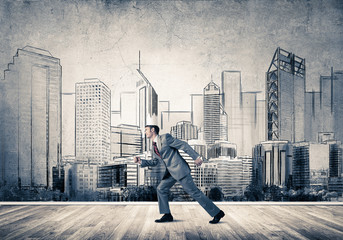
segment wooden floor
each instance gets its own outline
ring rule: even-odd
[[[214,225],[207,223],[211,218],[197,203],[187,204],[172,204],[171,209],[175,221],[170,223],[154,223],[155,219],[160,217],[156,203],[151,204],[91,205],[82,204],[76,205],[4,205],[0,205],[0,239],[169,239],[173,240],[182,239],[317,239],[343,239],[343,205],[258,205],[254,204],[250,205],[220,204],[219,206],[226,214],[219,224]]]

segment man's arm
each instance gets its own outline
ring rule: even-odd
[[[157,159],[148,160],[142,159],[139,157],[134,157],[133,160],[136,164],[137,163],[141,165],[141,167],[154,166],[156,166],[157,165],[159,160]]]
[[[198,159],[200,156],[188,143],[180,140],[173,137],[169,134],[166,134],[166,138],[169,146],[175,148],[179,150],[182,150],[188,154],[194,160],[198,160]]]

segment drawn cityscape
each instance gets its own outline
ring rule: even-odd
[[[40,45],[26,45],[16,46],[17,51],[11,55],[2,55],[2,59],[8,59],[8,65],[0,81],[0,201],[45,200],[68,201],[157,201],[156,188],[164,175],[165,167],[162,163],[153,168],[142,168],[133,162],[134,155],[149,160],[151,141],[144,136],[145,125],[153,123],[161,127],[161,134],[169,133],[174,137],[188,142],[205,160],[199,168],[185,152],[179,151],[189,165],[195,184],[210,198],[217,201],[342,201],[343,185],[343,128],[341,124],[343,117],[343,72],[328,60],[316,80],[320,90],[309,90],[307,74],[317,63],[305,61],[309,58],[275,43],[274,53],[258,56],[268,63],[262,69],[265,74],[263,81],[252,84],[252,89],[256,86],[266,86],[263,92],[259,87],[246,92],[245,69],[231,67],[220,69],[202,76],[207,82],[189,94],[182,108],[173,108],[169,91],[158,91],[157,85],[162,85],[171,92],[179,92],[181,101],[185,97],[182,90],[196,84],[191,78],[180,86],[158,79],[158,66],[153,74],[145,70],[149,64],[147,56],[154,53],[136,51],[136,70],[130,73],[136,84],[119,92],[115,86],[98,76],[77,79],[73,87],[66,90],[62,72],[66,68],[64,63],[73,59],[58,58],[58,53],[50,54],[51,50]],[[177,183],[171,190],[170,199],[174,201],[193,201]],[[65,111],[72,108],[73,117],[66,121]],[[115,79],[117,85],[126,85],[125,79]],[[80,11],[88,5],[80,2]],[[208,53],[209,58],[216,58],[215,53]],[[64,149],[74,147],[72,154]],[[134,11],[142,11],[134,6]],[[119,51],[122,59],[125,54]]]
[[[140,67],[137,71],[141,78],[131,92],[125,92],[120,95],[120,111],[112,111],[110,102],[111,89],[99,79],[85,79],[75,84],[75,156],[62,156],[62,105],[63,97],[60,59],[54,57],[46,50],[28,46],[18,50],[4,73],[5,78],[1,85],[1,185],[16,186],[20,189],[50,189],[63,193],[64,199],[81,200],[140,200],[146,191],[153,191],[162,179],[165,169],[163,164],[151,169],[143,169],[132,161],[133,155],[147,159],[151,157],[149,140],[143,134],[145,125],[153,123],[161,126],[161,134],[169,133],[176,138],[186,141],[207,160],[198,168],[189,156],[181,152],[192,170],[192,177],[199,188],[208,195],[219,200],[274,200],[280,197],[269,192],[274,188],[282,189],[278,193],[287,200],[292,197],[282,192],[308,189],[322,200],[329,196],[340,197],[343,189],[342,160],[342,150],[343,128],[339,127],[343,115],[342,107],[343,71],[331,70],[319,79],[321,88],[320,92],[309,92],[305,91],[306,68],[305,59],[278,47],[266,72],[266,100],[258,100],[259,92],[242,92],[241,71],[223,70],[219,86],[212,78],[202,90],[203,94],[190,94],[191,111],[170,111],[168,101],[159,101],[159,95]],[[136,125],[122,124],[111,126],[112,115],[128,115],[137,120]],[[191,200],[178,184],[172,188],[172,199],[177,200]],[[264,194],[262,198],[255,194],[259,189]],[[142,189],[141,193],[137,194],[137,189]]]

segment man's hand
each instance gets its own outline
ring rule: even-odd
[[[201,165],[203,162],[202,158],[199,156],[195,161],[195,165],[197,166],[201,166]]]
[[[136,155],[133,159],[134,163],[136,163],[141,164],[141,160],[140,157],[136,157]]]

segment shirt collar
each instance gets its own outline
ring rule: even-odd
[[[154,139],[153,142],[156,142],[157,146],[159,142],[160,141],[159,136],[158,134]]]

